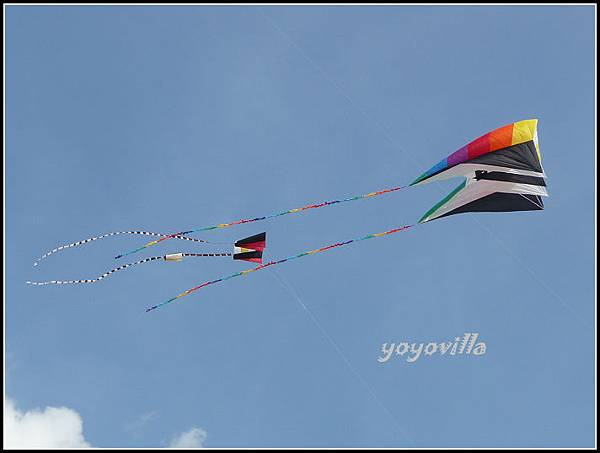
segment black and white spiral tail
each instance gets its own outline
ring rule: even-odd
[[[58,284],[56,285],[67,284],[73,284],[94,283],[98,282],[111,275],[117,272],[125,269],[132,266],[145,263],[164,258],[163,256],[156,256],[141,260],[131,263],[125,264],[106,272],[98,277],[93,279],[65,280],[53,280],[41,282],[27,281],[26,283],[31,285],[40,286],[52,284]]]
[[[150,257],[131,263],[126,264],[118,267],[106,272],[98,277],[93,279],[65,280],[53,280],[41,282],[28,281],[25,283],[36,286],[42,286],[52,284],[56,285],[71,284],[95,283],[100,281],[116,272],[120,271],[132,266],[141,264],[157,260],[174,261],[181,261],[185,257],[215,257],[232,256],[232,253],[178,253],[167,255]]]
[[[89,238],[72,243],[60,246],[44,254],[34,261],[33,266],[37,266],[41,261],[49,256],[62,250],[83,245],[90,242],[109,237],[123,234],[138,235],[161,237],[169,236],[166,234],[144,231],[122,231],[118,232],[113,232],[94,237]],[[173,238],[195,242],[206,243],[211,243],[207,241],[182,235],[177,235]]]

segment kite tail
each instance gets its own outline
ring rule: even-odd
[[[205,282],[167,300],[146,309],[147,312],[157,309],[192,293],[207,286],[228,280],[235,277],[242,276],[276,265],[284,263],[288,261],[323,252],[336,248],[369,239],[387,236],[398,232],[407,230],[415,225],[407,225],[398,228],[379,233],[371,234],[361,237],[343,242],[339,242],[334,244],[317,249],[305,252],[275,261],[271,261],[254,268],[235,273],[215,280]]]
[[[307,210],[316,209],[342,203],[370,198],[402,190],[409,186],[400,186],[338,200],[333,200],[305,206],[271,214],[248,219],[243,219],[229,223],[225,223],[193,229],[189,231],[182,232],[167,236],[157,240],[148,243],[142,246],[117,256],[117,259],[125,256],[130,255],[157,244],[163,241],[180,235],[225,228],[233,226],[256,222],[290,214],[306,211]]]
[[[39,262],[51,255],[62,250],[83,245],[87,243],[108,237],[125,234],[135,235],[156,236],[160,236],[162,237],[167,236],[166,234],[143,231],[122,231],[118,232],[113,232],[94,237],[89,238],[69,244],[60,246],[46,253],[34,261],[33,266],[37,266]],[[188,237],[180,234],[170,236],[183,240],[204,243],[210,243],[207,241]]]
[[[233,254],[231,253],[183,253],[182,256],[199,257],[218,257],[233,256]]]
[[[232,256],[232,253],[180,253],[176,254],[172,254],[168,255],[151,257],[127,264],[118,267],[106,272],[98,277],[93,279],[67,280],[54,280],[42,282],[27,281],[26,283],[36,286],[41,286],[51,284],[71,284],[94,283],[98,282],[114,273],[125,269],[129,267],[161,259],[167,261],[180,261],[185,257],[211,257]]]
[[[74,284],[91,283],[95,283],[111,275],[116,272],[120,271],[132,266],[149,262],[160,259],[164,259],[164,256],[156,256],[123,265],[106,272],[98,277],[93,279],[67,280],[54,280],[42,282],[38,282],[28,281],[25,283],[37,286],[41,286],[51,284]]]

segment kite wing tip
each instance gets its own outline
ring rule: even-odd
[[[424,174],[417,178],[412,182],[409,185],[409,187],[416,185],[424,179],[426,175]]]

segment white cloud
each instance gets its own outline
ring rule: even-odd
[[[157,418],[159,414],[158,410],[153,410],[141,414],[138,418],[131,422],[125,425],[125,431],[133,432],[136,436],[140,434],[140,431],[142,431],[148,423]]]
[[[170,448],[202,448],[205,441],[207,437],[207,432],[200,428],[195,427],[187,431],[182,433],[177,436],[173,439],[169,445]]]
[[[38,409],[22,412],[16,408],[14,403],[6,398],[4,408],[4,420],[5,448],[47,448],[90,447],[89,443],[84,439],[82,428],[82,419],[76,411],[65,407],[58,408],[52,407],[46,407],[43,411]]]

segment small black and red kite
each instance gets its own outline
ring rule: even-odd
[[[262,258],[263,252],[266,246],[266,232],[262,232],[262,233],[254,235],[244,239],[238,240],[234,245],[234,252],[233,259],[259,263],[262,264]]]

